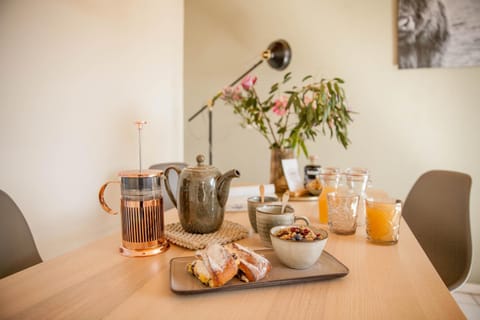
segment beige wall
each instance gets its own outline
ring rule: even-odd
[[[374,185],[403,200],[418,176],[429,169],[447,169],[467,172],[472,176],[471,211],[475,258],[470,281],[480,283],[480,149],[478,123],[480,116],[480,68],[423,69],[399,71],[395,63],[395,0],[387,1],[372,0],[360,1],[348,0],[330,1],[308,0],[290,1],[266,0],[262,1],[244,0],[185,0],[185,120],[209,98],[258,60],[260,52],[274,39],[283,38],[289,41],[293,50],[293,60],[289,69],[298,79],[309,73],[318,78],[338,76],[346,80],[346,87],[351,107],[359,112],[350,131],[352,146],[346,151],[337,143],[324,138],[309,144],[311,153],[319,155],[322,165],[351,166],[363,166],[371,169]],[[220,104],[214,110],[214,164],[223,170],[238,168],[245,182],[268,182],[269,151],[266,143],[258,133],[240,128],[238,118],[226,107]],[[197,153],[208,153],[206,113],[191,123],[185,122],[185,159],[192,163]],[[283,75],[263,64],[255,72],[259,77],[258,83],[266,88]],[[302,157],[301,166],[306,163]]]
[[[144,131],[143,157],[144,167],[156,162],[183,160],[183,95],[182,91],[183,43],[183,2],[174,0],[110,0],[104,1],[84,0],[72,1],[46,0],[2,1],[0,6],[0,186],[15,199],[30,225],[43,258],[47,259],[113,231],[119,232],[120,217],[109,216],[100,209],[97,198],[98,189],[105,180],[117,179],[116,173],[121,170],[138,168],[137,133],[133,122],[140,118],[149,122]],[[112,199],[118,194],[114,186],[109,194]]]

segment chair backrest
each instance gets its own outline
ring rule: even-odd
[[[179,168],[180,170],[188,166],[188,164],[183,162],[169,162],[167,163],[160,163],[151,165],[149,169],[153,169],[165,171],[166,168],[173,166]],[[174,206],[169,197],[166,191],[165,186],[165,181],[163,181],[162,186],[162,194],[163,198],[164,210],[167,210],[174,207]],[[172,170],[169,173],[169,180],[171,187],[172,192],[176,193],[177,187],[178,178]]]
[[[449,290],[453,290],[463,284],[469,275],[471,267],[472,251],[469,211],[469,204],[471,185],[471,177],[465,173],[437,170],[427,172],[420,176],[411,189],[405,201],[402,214],[420,244]]]
[[[0,190],[0,278],[2,278],[36,264],[42,262],[29,227],[21,211],[12,199],[4,191]]]

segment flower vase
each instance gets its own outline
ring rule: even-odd
[[[274,185],[276,194],[279,195],[283,194],[288,189],[288,185],[285,177],[282,165],[282,159],[294,159],[294,154],[293,149],[287,148],[271,148],[270,175],[270,183]]]

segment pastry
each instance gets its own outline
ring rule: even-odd
[[[203,250],[197,251],[197,259],[187,265],[187,271],[191,273],[201,281],[201,282],[210,287],[219,287],[223,285],[233,278],[238,273],[238,261],[229,251],[219,244],[212,244]]]
[[[252,250],[241,245],[236,243],[232,243],[228,245],[227,244],[226,249],[236,256],[239,262],[238,267],[238,271],[237,275],[242,281],[249,282],[254,282],[259,280],[265,277],[267,273],[271,270],[272,266],[268,259],[258,254]]]

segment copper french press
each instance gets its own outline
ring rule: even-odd
[[[164,215],[163,200],[161,190],[161,183],[163,172],[160,170],[142,170],[141,163],[141,141],[140,134],[142,127],[146,122],[142,121],[136,121],[139,131],[139,150],[140,170],[123,171],[119,172],[120,181],[109,181],[102,185],[99,191],[99,201],[103,209],[108,213],[114,215],[118,213],[110,208],[104,198],[104,193],[107,186],[113,183],[120,183],[121,189],[121,197],[120,204],[122,235],[122,244],[120,248],[121,254],[127,256],[148,256],[157,254],[165,251],[170,247],[164,233]]]

